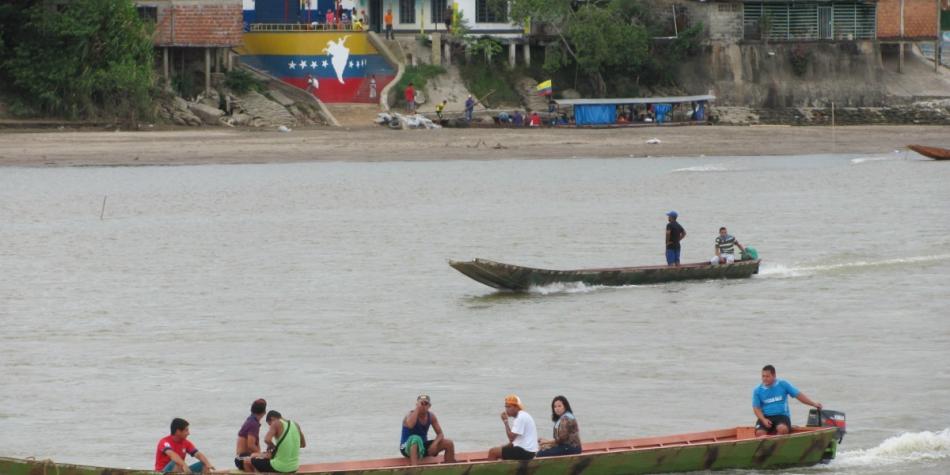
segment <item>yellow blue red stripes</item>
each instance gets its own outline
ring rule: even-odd
[[[327,54],[323,49],[327,47],[330,41],[338,42],[345,37],[345,45],[352,55],[373,55],[379,53],[368,40],[366,32],[326,32],[306,31],[304,32],[244,32],[243,37],[243,45],[239,51],[241,54],[254,55],[316,56]]]

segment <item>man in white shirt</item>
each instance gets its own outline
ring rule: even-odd
[[[512,394],[505,397],[505,411],[501,413],[501,418],[504,424],[509,443],[503,446],[491,448],[488,454],[488,459],[523,460],[529,460],[534,458],[539,448],[537,431],[535,422],[531,415],[524,411],[520,398]]]

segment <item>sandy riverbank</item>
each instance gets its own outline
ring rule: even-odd
[[[778,155],[832,153],[882,154],[905,149],[905,144],[918,143],[950,147],[950,126],[874,126],[812,127],[759,126],[745,127],[713,126],[679,127],[583,130],[571,129],[458,129],[394,131],[383,128],[294,130],[290,133],[251,130],[191,129],[145,132],[44,131],[0,131],[0,166],[91,166],[301,162],[306,161],[471,160],[594,157]],[[646,141],[655,136],[661,144],[647,146]]]

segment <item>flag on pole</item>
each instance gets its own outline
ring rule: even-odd
[[[540,83],[536,86],[536,90],[539,95],[552,95],[552,80],[547,80]]]

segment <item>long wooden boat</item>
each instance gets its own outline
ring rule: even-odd
[[[756,438],[752,426],[678,435],[598,442],[585,444],[583,452],[577,455],[541,458],[525,461],[488,461],[486,451],[457,454],[457,463],[444,463],[440,457],[426,457],[420,466],[410,467],[406,458],[398,458],[302,465],[296,473],[303,474],[392,475],[516,475],[528,473],[539,475],[581,474],[590,475],[628,475],[706,470],[741,469],[773,469],[809,466],[835,458],[838,441],[837,429],[833,427],[795,427],[789,435]],[[0,474],[17,475],[57,474],[62,475],[138,475],[155,473],[148,471],[60,464],[47,460],[31,460],[0,458]]]
[[[938,147],[919,145],[907,145],[908,148],[920,154],[936,160],[950,160],[950,149],[947,149]]]
[[[470,261],[449,261],[449,265],[465,275],[481,283],[497,289],[522,292],[534,287],[540,287],[562,283],[577,283],[593,286],[618,286],[651,284],[687,280],[727,279],[748,278],[758,272],[760,260],[744,260],[726,265],[711,265],[707,262],[687,264],[679,266],[651,266],[566,270],[552,270],[526,267],[492,261],[487,259],[476,258]]]

